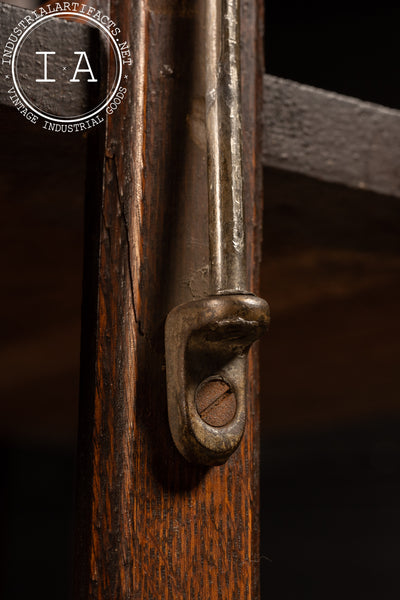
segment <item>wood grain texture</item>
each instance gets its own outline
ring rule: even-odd
[[[300,173],[325,181],[345,184],[351,187],[400,197],[400,115],[398,111],[272,76],[264,75],[264,120],[263,165]]]
[[[262,162],[266,166],[308,175],[324,181],[339,183],[352,187],[400,197],[399,158],[400,120],[399,111],[269,75],[264,75],[262,96],[264,101],[263,113],[259,112],[259,127],[265,126],[262,150]],[[177,0],[166,2],[159,0],[148,0],[148,8],[161,19],[173,13],[177,19],[194,19],[197,12],[196,5]],[[90,39],[85,28],[76,23],[51,22],[52,37],[59,37],[64,33],[71,39],[71,45],[86,49],[96,43],[96,39]],[[2,3],[0,7],[0,46],[4,47],[12,28],[28,11]],[[84,106],[88,101],[87,87],[70,87],[65,105]],[[11,86],[6,80],[0,90],[0,105],[13,106],[8,92]],[[61,93],[65,95],[61,82],[56,82],[51,99],[57,100]],[[25,89],[35,95],[32,85],[28,81]],[[257,51],[260,62],[263,55],[263,48],[259,46]],[[261,19],[252,25],[256,28],[262,26]],[[201,134],[194,123],[194,135]],[[49,34],[43,31],[43,43]],[[27,68],[33,67],[27,57]],[[69,60],[71,68],[74,64],[72,56]],[[168,72],[169,64],[164,76],[173,76]],[[244,141],[245,152],[249,150]],[[161,60],[160,69],[165,68]],[[9,68],[5,64],[3,72]],[[248,50],[243,49],[244,56]],[[195,110],[197,116],[199,106]]]
[[[86,599],[228,599],[255,600],[258,596],[258,420],[256,358],[253,350],[249,364],[248,425],[239,449],[224,466],[209,469],[188,464],[175,449],[168,427],[163,334],[166,315],[174,305],[207,294],[208,284],[207,186],[204,111],[204,67],[201,51],[204,36],[202,0],[161,3],[153,0],[113,3],[113,19],[126,26],[133,50],[135,68],[128,82],[130,96],[108,123],[106,132],[102,198],[95,202],[96,190],[91,190],[88,213],[92,222],[87,250],[87,275],[93,277],[86,287],[81,409],[75,598]],[[244,174],[248,232],[248,274],[250,286],[256,292],[260,251],[261,204],[256,119],[261,89],[260,34],[261,2],[242,1]]]

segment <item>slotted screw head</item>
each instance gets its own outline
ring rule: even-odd
[[[220,378],[215,377],[206,380],[199,385],[195,394],[195,401],[197,410],[203,421],[214,427],[222,427],[230,423],[233,419],[236,413],[237,403],[236,397],[231,387],[227,382]]]

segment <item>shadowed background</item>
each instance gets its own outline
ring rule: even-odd
[[[261,270],[261,294],[271,303],[272,329],[261,345],[262,456],[261,471],[262,546],[261,550],[262,596],[271,600],[333,598],[398,599],[397,560],[400,541],[400,457],[399,430],[400,410],[398,372],[400,325],[397,315],[400,298],[400,225],[398,199],[321,182],[299,175],[265,169],[264,249]],[[1,448],[0,521],[2,530],[0,591],[2,598],[67,598],[69,593],[73,512],[74,460],[77,421],[84,184],[86,142],[79,136],[65,144],[63,137],[25,129],[29,126],[14,110],[4,109],[0,117],[5,138],[22,140],[10,150],[2,145],[0,184],[2,202],[1,247],[3,290],[2,362],[0,424]],[[374,6],[359,2],[337,2],[328,9],[316,2],[304,4],[266,2],[266,72],[399,109],[399,88],[396,58],[399,8],[386,2]]]
[[[261,348],[262,424],[261,496],[262,518],[262,597],[275,600],[356,598],[391,600],[399,597],[398,560],[400,545],[400,388],[399,384],[400,326],[398,311],[400,296],[400,225],[398,199],[319,182],[299,175],[265,169],[264,174],[265,197],[263,262],[261,273],[262,293],[273,307],[271,331]],[[315,2],[266,2],[265,60],[267,73],[400,109],[397,45],[400,8],[394,3],[337,2],[326,5]]]

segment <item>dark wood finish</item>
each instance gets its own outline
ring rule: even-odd
[[[398,111],[271,76],[264,75],[264,120],[263,165],[300,173],[330,182],[342,183],[348,186],[400,197],[400,115]]]
[[[340,183],[352,187],[400,197],[400,189],[398,169],[400,158],[400,115],[398,111],[269,75],[264,75],[263,90],[264,107],[259,123],[264,125],[262,161],[265,166],[301,173],[326,181]],[[26,14],[26,10],[3,3],[0,7],[1,28],[0,33],[0,46],[3,47],[16,22]],[[53,28],[67,29],[72,44],[84,48],[91,42],[85,30],[73,23],[55,22]],[[85,88],[71,88],[71,101],[76,105],[85,103],[86,99],[78,95],[86,92]],[[3,85],[0,90],[0,105],[12,106],[7,85]],[[183,15],[195,11],[195,8],[175,0],[172,5]],[[263,50],[260,45],[258,51],[261,58]],[[169,9],[161,8],[165,15]]]
[[[86,335],[91,329],[89,314],[96,315],[92,343],[84,344],[81,410],[79,499],[76,598],[121,599],[135,598],[198,599],[258,598],[258,424],[256,355],[252,351],[249,364],[248,425],[239,449],[224,466],[209,469],[188,464],[175,449],[168,427],[163,332],[166,314],[176,304],[206,295],[208,286],[207,192],[204,111],[204,67],[201,50],[203,39],[203,1],[137,1],[114,4],[112,16],[126,27],[133,51],[134,69],[129,81],[129,97],[108,123],[103,174],[104,195],[99,202],[92,232],[97,230],[97,256],[93,256],[92,273],[98,269],[98,282],[92,280],[96,296],[86,290]],[[257,290],[261,221],[260,173],[255,160],[260,154],[256,116],[261,92],[261,2],[242,1],[244,173],[248,232],[248,276],[250,288]]]

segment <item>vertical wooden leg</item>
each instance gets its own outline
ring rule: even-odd
[[[201,51],[204,37],[204,4],[202,0],[123,0],[112,5],[111,17],[126,28],[125,35],[130,41],[134,63],[127,85],[128,97],[108,122],[103,149],[100,153],[101,181],[92,192],[89,231],[91,252],[87,257],[87,275],[93,269],[86,295],[82,375],[75,597],[81,599],[127,600],[131,598],[177,600],[258,599],[258,584],[258,384],[256,350],[252,350],[249,362],[248,424],[242,444],[223,466],[211,468],[189,465],[176,450],[168,428],[164,348],[164,320],[171,307],[208,294],[208,254],[206,153],[204,113],[204,63]],[[244,192],[247,227],[249,289],[257,292],[261,234],[260,142],[262,55],[261,39],[262,1],[242,0],[242,76]]]

